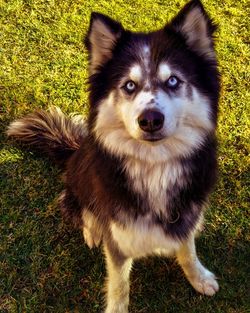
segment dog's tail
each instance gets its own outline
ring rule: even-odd
[[[7,135],[24,144],[26,144],[39,151],[47,155],[62,168],[65,164],[74,151],[78,150],[83,139],[86,135],[86,128],[84,124],[84,120],[77,117],[66,117],[59,108],[53,107],[48,112],[41,110],[26,116],[11,123],[7,130]]]

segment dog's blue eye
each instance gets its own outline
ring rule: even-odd
[[[134,92],[136,88],[136,84],[131,80],[127,82],[126,83],[123,88],[124,88],[126,92],[131,94],[132,93]]]
[[[170,88],[174,89],[178,87],[180,83],[180,80],[175,76],[170,76],[166,83],[167,87]]]

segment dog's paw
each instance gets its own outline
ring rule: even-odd
[[[94,241],[91,233],[87,227],[83,227],[83,235],[85,242],[91,250],[94,246]]]
[[[128,307],[129,301],[128,297],[122,298],[113,297],[109,296],[107,300],[107,305],[105,310],[104,313],[128,313]],[[117,291],[119,288],[114,291],[118,292]],[[121,293],[121,290],[120,291]]]
[[[91,249],[95,247],[98,247],[101,241],[101,235],[99,233],[92,231],[87,227],[84,226],[83,229],[83,235],[85,242],[88,246]]]
[[[212,296],[219,290],[219,286],[215,276],[214,274],[201,265],[198,270],[196,275],[192,277],[187,277],[189,281],[194,288],[196,290],[200,293],[208,296]]]
[[[107,307],[104,313],[128,313],[128,311],[127,306],[120,305],[118,304],[117,306]]]

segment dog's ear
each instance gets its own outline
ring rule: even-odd
[[[184,6],[182,10],[179,13],[171,22],[168,26],[173,29],[178,33],[182,35],[190,49],[205,57],[209,59],[214,59],[215,57],[213,40],[213,36],[214,32],[217,28],[206,12],[202,4],[199,0],[192,0]]]
[[[85,39],[85,44],[89,52],[90,60],[90,70],[91,74],[95,73],[98,67],[102,65],[112,58],[112,53],[115,46],[118,40],[121,36],[123,29],[122,25],[110,18],[105,15],[99,13],[93,12],[91,18],[89,29],[87,35]]]

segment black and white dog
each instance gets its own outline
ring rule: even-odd
[[[191,284],[198,292],[211,296],[219,289],[214,275],[201,264],[196,254],[195,237],[202,223],[203,215],[209,194],[216,180],[216,145],[215,132],[220,84],[214,47],[214,32],[216,27],[205,11],[200,1],[194,0],[186,5],[172,21],[159,30],[148,33],[135,33],[124,29],[121,24],[100,13],[93,13],[85,42],[89,53],[90,71],[89,83],[90,87],[90,107],[87,122],[77,118],[66,117],[58,108],[36,112],[14,122],[9,126],[8,135],[46,153],[65,170],[65,189],[60,196],[59,203],[63,214],[82,229],[85,241],[90,248],[102,244],[106,258],[107,274],[106,297],[106,313],[128,313],[129,297],[129,276],[133,260],[153,254],[174,255]]]

